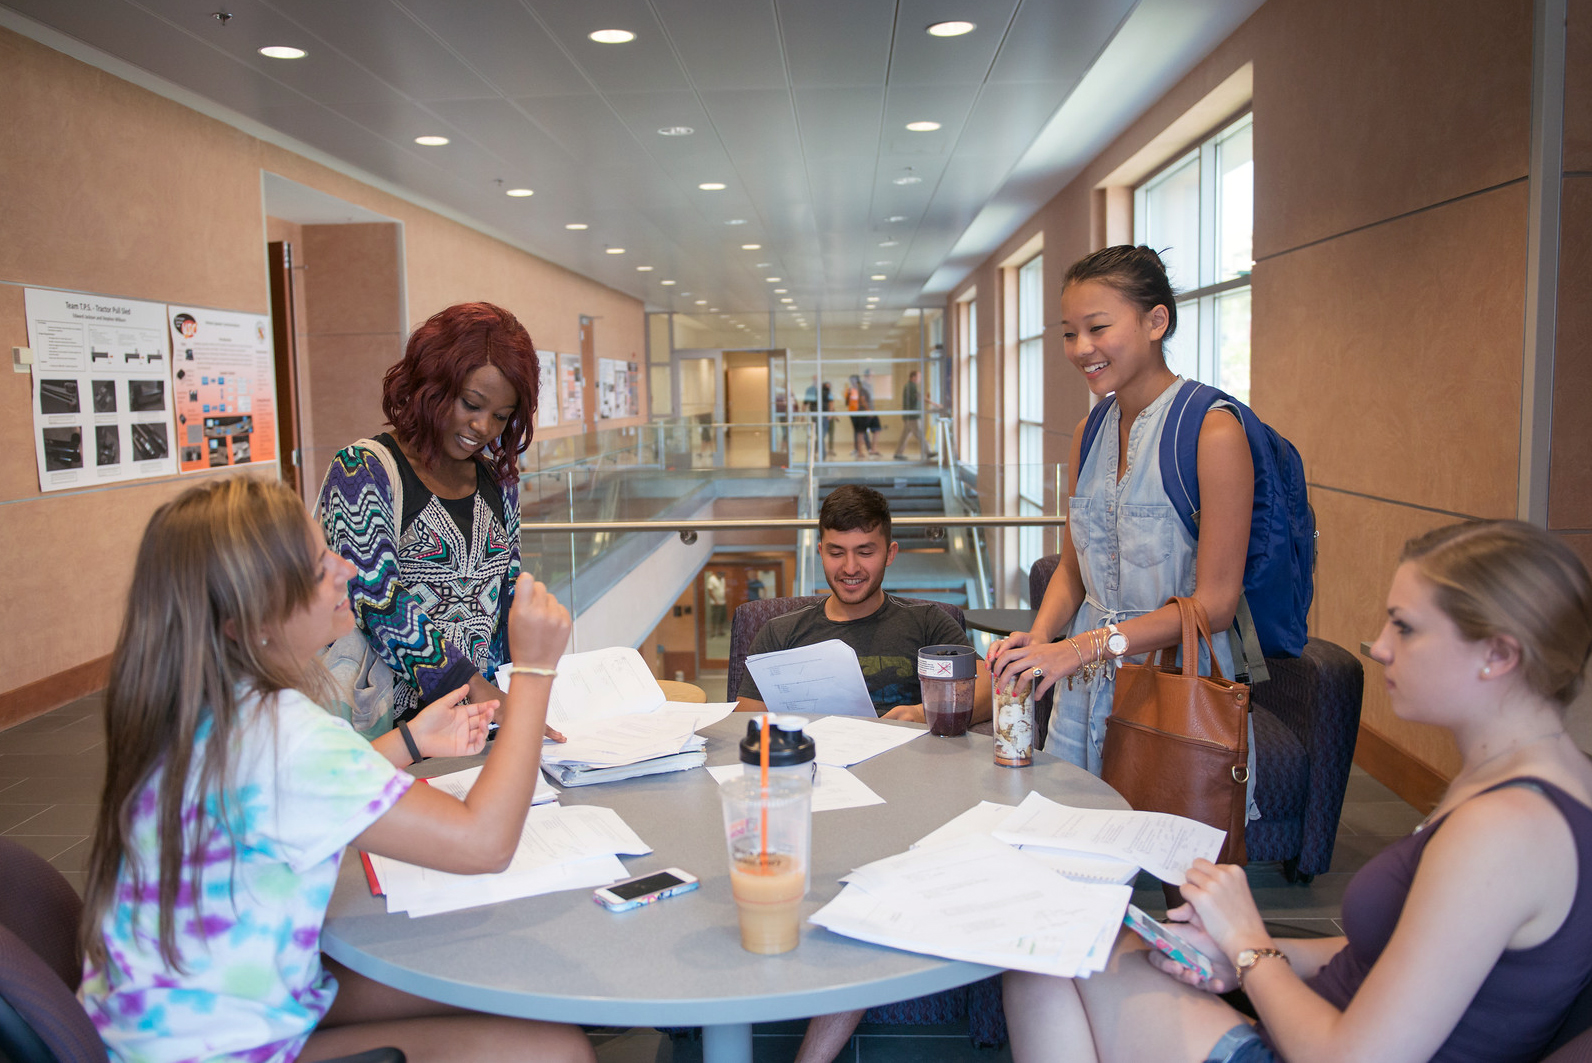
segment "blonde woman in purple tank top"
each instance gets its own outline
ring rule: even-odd
[[[1540,1059],[1574,998],[1592,981],[1592,766],[1564,729],[1564,713],[1581,686],[1592,644],[1592,583],[1583,564],[1558,538],[1525,523],[1470,522],[1433,531],[1408,543],[1391,585],[1382,630],[1372,649],[1398,717],[1446,729],[1462,758],[1446,794],[1416,833],[1389,846],[1354,876],[1343,898],[1344,938],[1277,941],[1268,934],[1241,868],[1196,861],[1182,890],[1187,903],[1168,915],[1217,968],[1209,983],[1124,933],[1105,972],[1079,981],[1013,972],[1006,974],[1005,1006],[1017,1063],[1151,1060],[1194,1063],[1372,1063],[1526,1063]],[[1261,1018],[1254,1026],[1215,995],[1241,985]]]

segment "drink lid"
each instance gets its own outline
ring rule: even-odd
[[[954,645],[933,645],[920,648],[918,652],[918,674],[921,679],[975,679],[977,672],[977,658],[975,652],[970,646]]]
[[[769,767],[785,767],[813,762],[816,755],[816,743],[804,730],[806,720],[800,716],[769,716],[770,724]],[[761,721],[760,717],[748,721],[747,734],[740,744],[740,759],[744,764],[760,765]]]

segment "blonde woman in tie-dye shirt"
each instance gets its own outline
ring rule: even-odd
[[[592,1060],[590,1044],[578,1028],[464,1012],[383,987],[320,956],[320,931],[346,844],[442,870],[467,873],[500,869],[512,855],[533,793],[550,680],[526,675],[515,685],[495,749],[466,802],[420,786],[344,723],[322,710],[316,650],[352,628],[347,593],[350,565],[329,550],[295,495],[284,486],[238,475],[187,492],[155,513],[141,545],[107,698],[108,770],[93,846],[85,904],[83,1001],[114,1059],[130,1061],[322,1059],[395,1044],[414,1062],[430,1058]],[[508,626],[516,662],[553,666],[567,641],[570,617],[541,585],[522,577]]]

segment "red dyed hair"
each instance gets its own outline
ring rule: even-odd
[[[389,423],[428,466],[440,457],[444,421],[470,373],[489,364],[501,371],[517,396],[515,409],[499,437],[487,443],[482,455],[498,482],[506,486],[518,477],[517,461],[531,441],[539,395],[538,355],[528,333],[511,313],[490,303],[475,302],[454,305],[433,315],[410,336],[403,359],[388,370],[383,380],[383,412]]]

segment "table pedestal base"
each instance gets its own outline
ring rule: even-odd
[[[750,1024],[720,1024],[703,1026],[702,1031],[703,1063],[752,1063],[752,1028]]]

